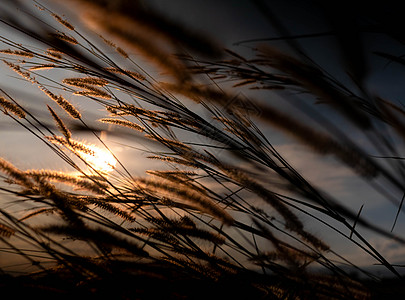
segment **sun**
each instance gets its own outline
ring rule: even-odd
[[[90,151],[82,152],[78,150],[80,156],[93,168],[97,171],[104,173],[108,173],[114,170],[116,165],[117,161],[113,155],[109,152],[98,147],[94,145],[85,145]]]
[[[104,150],[92,144],[72,139],[67,140],[62,137],[54,136],[52,137],[47,137],[52,143],[60,145],[65,147],[71,151],[82,159],[95,171],[104,173],[108,173],[114,170],[117,163],[117,161],[111,151]]]

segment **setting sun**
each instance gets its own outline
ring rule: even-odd
[[[101,149],[96,146],[92,145],[86,145],[87,148],[91,150],[91,152],[78,151],[80,156],[96,170],[100,172],[107,173],[113,171],[117,162],[113,155],[109,152],[105,150]]]
[[[64,146],[83,159],[87,163],[95,170],[99,172],[108,173],[114,169],[117,162],[113,154],[106,150],[100,148],[94,145],[72,139],[67,139],[63,137],[57,136],[52,137],[48,136],[47,138],[51,143],[59,145]]]

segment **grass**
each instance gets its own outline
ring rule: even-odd
[[[0,53],[5,70],[32,84],[26,88],[35,90],[45,102],[36,110],[16,96],[17,92],[1,88],[0,109],[6,119],[17,124],[56,154],[64,170],[18,168],[21,163],[0,159],[0,169],[4,183],[0,191],[25,208],[16,212],[0,205],[0,243],[3,257],[18,257],[25,269],[17,275],[3,266],[1,288],[16,294],[27,292],[45,297],[93,297],[108,296],[123,299],[148,299],[162,297],[173,299],[204,299],[211,297],[266,299],[369,299],[403,294],[403,280],[396,266],[374,247],[364,230],[389,238],[403,247],[405,237],[393,233],[402,208],[404,168],[401,147],[404,135],[403,108],[396,102],[370,94],[365,83],[365,72],[360,60],[351,59],[359,49],[345,49],[350,33],[341,36],[339,24],[334,28],[348,62],[349,84],[342,83],[304,52],[296,35],[293,39],[264,2],[254,1],[290,48],[284,51],[269,43],[256,46],[249,58],[230,50],[224,50],[209,39],[186,29],[136,2],[124,2],[108,8],[107,1],[76,1],[87,13],[85,21],[110,38],[82,32],[79,26],[50,10],[40,2],[3,4],[7,8],[19,8],[33,24],[29,26],[11,17],[14,11],[0,15],[1,25],[26,35],[36,46],[22,44],[10,37],[0,36],[4,48]],[[363,205],[357,212],[316,182],[312,183],[286,160],[274,142],[272,131],[306,148],[317,158],[330,158],[368,184],[369,189],[397,207],[392,227],[388,229],[364,218]],[[330,230],[335,236],[352,244],[396,277],[388,282],[346,258],[311,230],[309,220]],[[145,156],[159,168],[140,174],[128,167],[130,160],[115,153],[102,132],[120,139],[136,155]],[[270,98],[277,95],[295,106],[299,114],[292,113],[273,103],[246,96],[251,90]],[[138,54],[163,75],[151,75],[135,61]],[[380,57],[402,64],[401,58],[378,52]],[[79,139],[81,132],[93,137],[95,145]],[[360,278],[347,271],[346,265],[358,271]],[[82,109],[77,99],[83,99],[90,109]],[[92,110],[102,110],[103,114],[93,119]],[[380,35],[389,34],[382,20]]]

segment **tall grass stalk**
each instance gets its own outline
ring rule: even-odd
[[[3,72],[12,72],[41,92],[45,102],[34,109],[29,99],[20,99],[17,91],[1,88],[0,104],[1,118],[17,124],[50,149],[65,166],[63,170],[35,169],[24,168],[23,160],[12,162],[0,157],[1,191],[25,209],[11,212],[5,203],[0,203],[0,255],[18,257],[28,265],[24,274],[11,279],[12,270],[3,265],[4,289],[17,283],[39,293],[50,287],[48,295],[107,295],[122,298],[184,297],[188,299],[205,299],[211,296],[239,298],[247,293],[253,299],[367,299],[379,291],[372,285],[382,279],[342,255],[312,230],[311,221],[322,226],[384,267],[394,276],[401,278],[398,268],[381,253],[366,236],[365,230],[387,237],[404,247],[405,237],[394,233],[395,225],[403,208],[398,195],[404,192],[404,168],[400,145],[403,141],[403,109],[395,102],[371,95],[353,68],[351,85],[345,85],[305,54],[297,40],[284,36],[286,30],[277,22],[272,23],[293,50],[287,53],[268,45],[257,46],[251,58],[220,47],[209,39],[188,30],[134,1],[82,1],[72,1],[86,13],[83,18],[107,37],[80,31],[83,27],[50,10],[39,1],[4,3],[11,15],[0,13],[1,26],[25,35],[27,40],[22,44],[10,37],[0,35],[0,58],[4,63]],[[273,141],[272,130],[310,150],[317,158],[329,158],[353,172],[385,200],[394,203],[398,210],[391,230],[364,218],[364,212],[353,209],[316,182],[311,182],[288,162]],[[304,119],[284,111],[269,101],[260,101],[234,91],[259,91],[269,98],[278,92],[306,115]],[[141,153],[161,168],[141,174],[129,167],[129,161]],[[122,158],[111,149],[101,132],[123,139],[126,147],[137,154]],[[152,75],[139,65],[134,54],[140,55],[165,76]],[[17,8],[33,23],[29,26],[13,17],[11,8]],[[96,140],[97,147],[77,138],[83,130]],[[104,114],[95,118],[79,101],[84,101]],[[365,149],[345,128],[350,128],[371,146]],[[254,1],[266,16],[271,17],[271,12],[262,1]],[[347,265],[360,272],[365,279],[359,279],[346,270]],[[328,105],[330,117],[323,116],[318,104]],[[306,95],[296,103],[299,94]]]

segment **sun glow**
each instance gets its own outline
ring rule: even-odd
[[[93,168],[97,171],[105,173],[108,173],[114,170],[117,162],[113,155],[109,152],[99,148],[97,146],[91,145],[86,145],[86,146],[90,151],[91,152],[85,151],[87,152],[78,151],[80,156]]]

